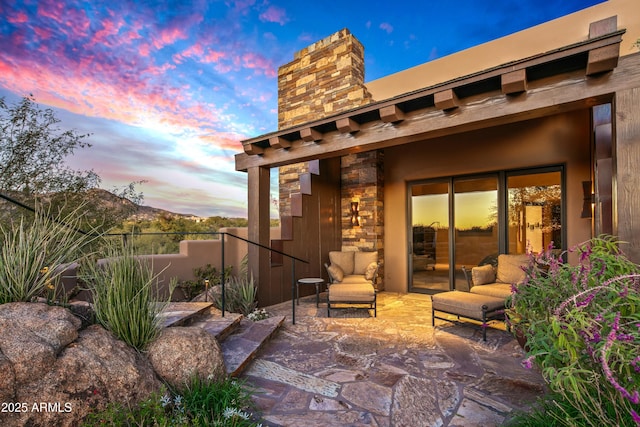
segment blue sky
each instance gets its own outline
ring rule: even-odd
[[[366,82],[556,18],[601,2],[597,0],[477,0],[394,2],[371,0],[306,2],[302,1],[267,0],[126,1],[0,0],[0,95],[10,102],[31,93],[40,105],[53,108],[65,127],[92,134],[89,140],[93,147],[79,151],[67,162],[76,169],[94,169],[103,179],[102,188],[109,189],[144,180],[138,189],[144,193],[144,204],[177,212],[208,216],[246,216],[246,175],[234,170],[233,155],[243,150],[239,141],[277,129],[277,68],[291,61],[295,52],[341,29],[348,28],[365,46]]]

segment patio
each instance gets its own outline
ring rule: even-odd
[[[512,410],[526,408],[543,393],[544,383],[540,374],[520,366],[525,354],[500,322],[493,322],[487,333],[487,342],[483,343],[480,327],[466,323],[456,324],[437,320],[435,329],[431,327],[431,303],[428,295],[381,292],[378,296],[378,317],[374,318],[364,310],[346,310],[332,311],[332,317],[327,319],[326,302],[316,309],[315,294],[301,299],[300,305],[296,307],[296,325],[291,324],[291,303],[287,302],[266,308],[273,315],[285,315],[287,319],[280,331],[263,349],[242,376],[257,389],[254,399],[268,426],[472,426],[496,426],[501,424]],[[321,301],[326,301],[326,293],[321,295]]]

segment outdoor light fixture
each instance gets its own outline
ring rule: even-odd
[[[591,181],[582,181],[583,191],[583,208],[581,214],[581,218],[591,218],[592,214],[592,207],[595,202],[595,196],[592,192],[592,186]]]
[[[358,202],[353,201],[355,202],[351,202],[351,207],[350,211],[351,215],[351,223],[352,227],[359,226],[359,213]]]

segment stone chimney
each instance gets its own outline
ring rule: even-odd
[[[293,61],[280,67],[278,73],[278,128],[283,129],[349,110],[372,102],[372,98],[364,84],[364,47],[347,29],[343,29],[295,53]],[[302,163],[280,167],[279,176],[280,194],[279,199],[281,216],[290,213],[290,194],[299,191],[298,175],[308,171],[308,164]]]
[[[324,39],[314,43],[296,53],[293,61],[279,68],[278,77],[278,117],[279,129],[282,129],[325,117],[370,103],[372,98],[364,85],[364,47],[347,29],[343,29]]]

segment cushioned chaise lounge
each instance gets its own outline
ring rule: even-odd
[[[453,291],[432,295],[432,325],[435,326],[435,319],[450,320],[444,317],[437,317],[436,311],[442,312],[482,322],[483,338],[486,342],[486,333],[487,321],[503,317],[506,299],[511,295],[512,286],[516,286],[524,280],[525,276],[523,268],[528,262],[528,256],[519,254],[515,255],[502,254],[497,257],[497,268],[490,263],[474,267],[470,271],[463,266],[462,269],[469,285],[469,292]]]
[[[330,264],[324,264],[329,276],[330,282],[328,287],[327,306],[328,317],[331,317],[331,309],[342,308],[346,306],[364,306],[368,309],[373,309],[375,318],[377,316],[376,295],[375,283],[378,269],[377,252],[339,251],[331,251],[329,254]]]
[[[451,291],[431,295],[432,303],[432,326],[435,326],[435,318],[449,321],[449,318],[437,316],[436,311],[442,312],[455,315],[459,318],[462,317],[475,320],[482,322],[483,341],[486,341],[486,329],[488,321],[493,319],[502,318],[504,311],[505,303],[504,299],[483,295],[475,294],[459,291]]]

